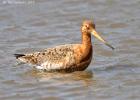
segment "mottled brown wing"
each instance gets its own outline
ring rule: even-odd
[[[40,52],[36,52],[31,54],[27,54],[24,56],[17,58],[20,60],[24,62],[30,63],[38,66],[36,67],[39,69],[53,70],[54,68],[54,70],[59,69],[57,70],[62,69],[68,68],[72,66],[75,66],[76,62],[74,55],[74,46],[76,45],[60,45],[62,46],[58,46],[54,48],[49,48]]]

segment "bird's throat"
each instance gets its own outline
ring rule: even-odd
[[[82,53],[82,57],[81,61],[86,61],[92,57],[92,49],[91,36],[89,33],[82,33],[82,43],[81,47]]]
[[[91,38],[91,34],[87,33],[82,33],[82,45],[81,46],[83,54],[84,52],[87,56],[89,52],[90,54],[92,51],[92,45]]]
[[[87,46],[91,46],[92,45],[91,40],[91,35],[88,33],[82,33],[82,45]]]

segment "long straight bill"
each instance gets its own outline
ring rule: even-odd
[[[105,41],[97,32],[93,29],[91,33],[98,39],[102,42],[113,50],[115,49],[115,48]]]

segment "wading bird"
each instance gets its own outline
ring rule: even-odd
[[[17,59],[23,62],[28,63],[35,65],[37,69],[49,71],[49,72],[52,71],[67,72],[82,71],[86,69],[90,63],[91,62],[93,50],[92,45],[91,38],[91,34],[93,35],[102,42],[106,45],[110,47],[112,49],[114,49],[114,47],[113,47],[108,43],[97,33],[95,29],[95,25],[92,21],[88,20],[84,20],[81,27],[82,39],[82,40],[80,44],[70,44],[60,45],[53,48],[49,48],[44,50],[40,52],[35,52],[27,54],[14,54]]]

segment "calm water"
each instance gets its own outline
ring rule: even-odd
[[[0,71],[0,100],[94,100],[139,100],[140,96],[140,0],[72,0],[21,0],[1,0],[0,3]],[[67,74],[55,73],[48,73],[35,71],[33,68],[28,65],[18,65],[15,59],[12,54],[17,53],[22,53],[36,51],[45,48],[61,44],[70,43],[80,43],[80,27],[82,20],[87,19],[94,19],[96,26],[97,31],[101,33],[103,37],[115,46],[116,50],[114,52],[109,48],[105,46],[93,37],[92,39],[94,44],[94,58],[92,62],[86,71],[80,72],[76,72]]]

